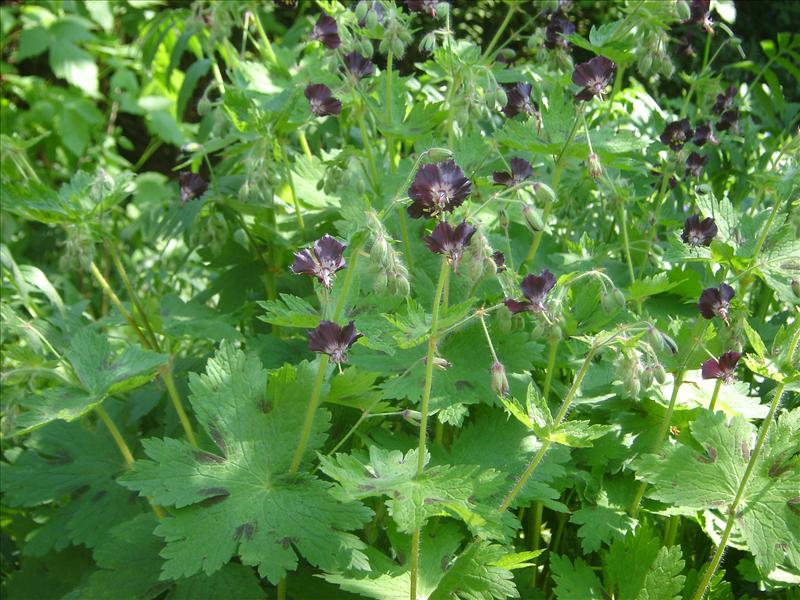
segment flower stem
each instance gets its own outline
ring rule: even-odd
[[[662,178],[655,207],[653,214],[652,221],[645,236],[646,245],[646,249],[639,269],[641,274],[647,263],[650,253],[652,243],[651,236],[657,236],[657,230],[661,209],[667,193],[670,175],[665,166],[663,168]]]
[[[508,26],[513,15],[516,10],[517,6],[515,2],[510,2],[508,6],[508,10],[503,21],[488,45],[481,57],[481,62],[485,60],[491,54],[505,30]]]
[[[304,455],[307,443],[312,431],[313,423],[316,411],[319,404],[322,389],[330,357],[326,354],[321,354],[317,375],[313,385],[311,397],[309,401],[299,442],[292,459],[289,469],[289,474],[294,474],[298,469]]]
[[[689,351],[685,356],[678,370],[674,376],[673,386],[669,404],[660,424],[656,439],[652,447],[651,453],[656,453],[661,447],[666,437],[674,410],[680,388],[686,373],[686,366],[690,357],[691,357],[702,338],[706,328],[706,323],[702,317],[698,316],[695,325],[692,336],[692,345]],[[647,487],[647,483],[642,481],[629,511],[631,516],[635,517],[638,513],[640,505]]]
[[[258,33],[263,45],[263,52],[267,59],[274,65],[279,65],[278,60],[274,52],[270,41],[261,23],[260,17],[258,16],[257,11],[253,12],[254,20]]]
[[[125,288],[135,308],[139,315],[147,333],[150,343],[150,347],[160,353],[160,347],[157,338],[135,290],[131,283],[126,270],[113,244],[109,243],[105,246],[107,247]]]
[[[301,129],[298,133],[299,140],[302,148],[305,155],[309,160],[313,158],[307,139],[304,132]]]
[[[761,426],[755,447],[751,453],[745,472],[742,477],[735,496],[727,511],[728,515],[726,525],[711,561],[705,571],[702,579],[693,596],[693,600],[701,600],[720,562],[736,519],[738,505],[744,493],[751,475],[764,444],[768,432],[785,388],[785,383],[781,382],[776,389],[770,407],[769,412]]]
[[[366,124],[363,113],[360,109],[357,114],[357,118],[364,148],[367,154],[371,183],[373,189],[377,189],[378,185],[378,175],[372,147],[367,132]]]
[[[492,358],[495,363],[499,362],[490,334],[486,325],[484,316],[483,312],[479,312],[479,319],[489,347]]]
[[[342,287],[337,297],[337,301],[335,306],[333,315],[331,320],[337,321],[342,314],[344,310],[351,285],[355,274],[358,257],[363,246],[363,242],[354,246],[348,261],[348,265]]]
[[[449,263],[447,257],[443,257],[432,309],[431,327],[426,358],[426,366],[424,387],[420,410],[421,414],[420,422],[418,446],[417,478],[421,477],[424,471],[427,435],[428,410],[432,387],[434,360],[437,344],[439,310],[445,285],[449,271]],[[417,600],[417,584],[419,564],[419,553],[421,528],[417,527],[412,536],[410,584],[410,592],[409,596],[411,600]]]
[[[132,454],[120,431],[101,404],[97,404],[94,409],[97,414],[103,422],[111,435],[124,459],[128,469],[133,468],[134,459]],[[148,498],[151,508],[158,518],[165,518],[166,514],[162,508],[154,503]]]
[[[722,379],[717,379],[710,403],[708,408],[713,414],[715,407],[718,398],[722,383]]]
[[[624,204],[620,197],[618,200],[618,206],[620,222],[620,227],[622,231],[625,254],[631,285],[632,286],[636,280],[631,255],[627,223],[627,212]],[[641,309],[641,300],[637,300],[637,303],[640,313]]]
[[[508,509],[511,504],[527,482],[543,458],[553,441],[549,437],[541,441],[542,445],[525,470],[515,485],[505,498],[498,508],[498,512],[503,512]],[[593,358],[598,349],[593,345],[586,357],[573,383],[566,396],[558,413],[553,421],[553,425],[557,427],[565,417],[576,394],[587,372]]]
[[[550,342],[550,345],[548,359],[548,364],[543,387],[543,398],[546,402],[548,398],[553,376],[555,369],[555,361],[560,340],[561,339],[555,339]]]
[[[281,155],[287,183],[291,194],[296,216],[297,224],[303,240],[307,239],[303,218],[293,180],[291,168],[286,154],[281,148]]]
[[[582,120],[582,107],[578,106],[574,122],[563,147],[556,159],[554,165],[554,173],[551,182],[551,187],[556,196],[558,192],[558,187],[563,170],[563,161],[567,150],[573,139]],[[529,263],[533,262],[539,247],[544,231],[542,230],[536,233],[525,259],[524,263]],[[542,218],[545,226],[553,208],[553,201],[550,201],[544,206]]]

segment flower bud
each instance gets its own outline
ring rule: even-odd
[[[415,426],[419,426],[421,421],[421,412],[408,409],[404,409],[401,414],[403,419]]]
[[[527,226],[535,233],[544,229],[544,224],[540,212],[534,207],[530,205],[525,205],[522,210],[522,213]]]
[[[601,164],[599,158],[595,152],[591,152],[588,157],[588,171],[591,178],[595,180],[599,179],[602,173],[602,169]]]
[[[638,63],[638,70],[642,75],[647,76],[652,73],[653,59],[651,53],[645,51],[640,57]]]
[[[371,41],[365,38],[364,38],[359,41],[359,50],[362,55],[368,58],[371,58],[374,52],[374,49]]]
[[[512,321],[512,314],[507,310],[500,310],[495,313],[495,323],[499,331],[503,334],[507,334],[511,331]]]
[[[537,199],[538,200],[543,203],[550,203],[555,201],[556,197],[555,193],[551,187],[546,184],[540,182],[536,182],[533,186],[534,193]]]
[[[453,158],[453,154],[448,148],[429,148],[425,153],[426,156],[430,161],[438,163],[439,162],[443,162],[449,160]]]
[[[438,2],[435,8],[437,17],[446,18],[450,11],[450,6],[449,2]]]
[[[364,0],[360,0],[354,9],[354,13],[357,19],[360,21],[364,19],[369,9],[368,3]]]
[[[677,0],[674,7],[677,18],[682,21],[688,21],[691,17],[691,9],[688,3],[684,0]]]
[[[504,397],[509,393],[509,386],[504,367],[501,362],[495,361],[492,365],[490,370],[491,374],[491,386],[496,395]]]
[[[793,279],[791,282],[791,287],[792,291],[796,297],[800,298],[800,282],[797,281],[799,280]]]
[[[378,16],[376,12],[371,10],[366,13],[365,20],[365,24],[367,29],[373,29],[377,27],[378,23]]]
[[[552,324],[547,327],[547,339],[552,342],[558,341],[562,339],[562,328],[557,324]]]
[[[389,245],[385,237],[381,234],[375,239],[370,252],[370,258],[377,264],[385,264],[389,251]]]
[[[213,107],[213,103],[205,96],[204,96],[199,99],[197,106],[197,111],[199,116],[204,116],[210,112]]]
[[[425,53],[432,53],[436,49],[437,45],[437,41],[436,36],[434,32],[428,32],[422,39],[419,45],[420,52]]]
[[[410,292],[410,284],[407,277],[396,273],[395,281],[395,285],[396,295],[403,297],[409,296]]]
[[[379,294],[383,292],[387,289],[388,279],[387,275],[382,269],[375,274],[373,284],[373,288],[374,292]]]
[[[675,71],[675,66],[667,54],[661,53],[659,57],[660,58],[659,62],[661,67],[661,72],[666,79],[670,79],[674,75]]]
[[[659,362],[654,368],[654,376],[657,382],[663,385],[666,381],[666,372],[663,367]]]
[[[612,296],[608,292],[604,290],[601,294],[600,300],[601,306],[605,312],[610,314],[616,312],[618,308]]]
[[[405,45],[399,37],[395,37],[397,38],[392,39],[390,43],[390,48],[392,52],[395,56],[399,58],[403,56],[405,52]]]
[[[652,326],[649,326],[646,333],[646,338],[648,342],[655,351],[660,351],[664,349],[665,343],[660,331],[656,328]]]
[[[641,389],[641,383],[638,376],[634,376],[627,379],[623,382],[623,387],[628,396],[635,398],[638,397]]]
[[[611,294],[614,301],[617,306],[623,310],[626,306],[626,300],[624,294],[618,288],[614,288]]]
[[[502,87],[498,87],[495,93],[495,101],[497,105],[501,106],[505,106],[508,102],[507,94]]]
[[[649,366],[642,370],[639,377],[641,386],[644,389],[648,389],[652,384],[654,377],[654,369]]]

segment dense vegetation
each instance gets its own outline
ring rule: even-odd
[[[204,598],[549,599],[797,598],[800,575],[800,282],[798,142],[800,35],[790,32],[796,8],[779,2],[758,3],[774,29],[754,39],[753,4],[708,0],[553,1],[318,0],[195,2],[64,0],[4,4],[2,15],[2,245],[2,594],[11,600]]]

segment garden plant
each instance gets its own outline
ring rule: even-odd
[[[2,595],[10,600],[152,599],[669,600],[800,597],[800,140],[800,11],[789,2],[759,2],[765,15],[794,15],[794,22],[756,39],[739,36],[749,4],[730,0],[361,0],[189,1],[133,0],[57,0],[6,3],[1,7],[2,343]]]

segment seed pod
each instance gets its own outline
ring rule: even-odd
[[[496,395],[504,397],[509,393],[509,385],[503,364],[497,361],[492,364],[490,371],[491,373],[491,386]]]
[[[435,7],[437,17],[443,18],[447,17],[450,11],[450,7],[449,2],[438,2]]]

